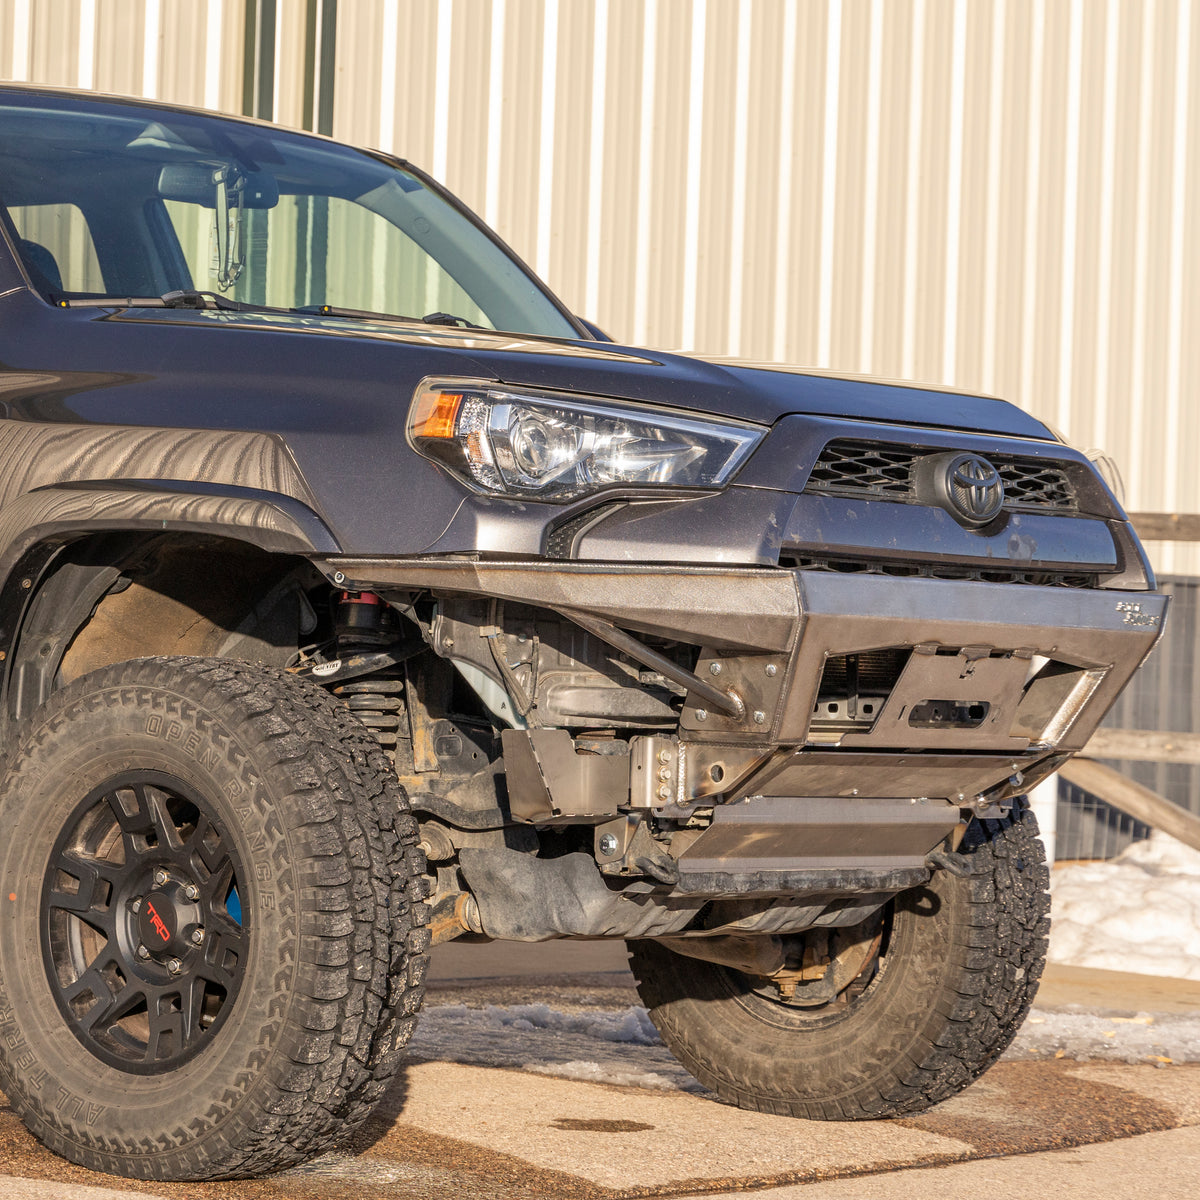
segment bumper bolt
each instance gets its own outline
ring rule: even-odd
[[[705,721],[708,716],[707,710],[701,708],[695,711],[695,717],[697,721]]]
[[[150,956],[150,952],[144,944],[139,944],[137,948],[137,956],[141,959],[148,959]]]
[[[200,893],[199,888],[194,884],[190,884],[184,889],[186,898],[192,901],[195,901],[199,899]]]
[[[616,836],[610,833],[607,833],[600,836],[598,843],[598,848],[601,854],[606,856],[610,856],[615,854],[618,848],[618,842]]]
[[[165,885],[168,881],[168,876],[166,871],[160,868],[155,870],[153,878],[156,886],[160,886]]]
[[[766,665],[765,672],[768,677],[774,677],[777,673],[777,665],[772,663]]]
[[[178,959],[171,959],[167,965],[168,970],[171,975],[179,975],[182,971],[182,962]]]
[[[763,724],[765,721],[765,713],[760,710],[756,710],[753,715],[754,722],[757,724]]]
[[[722,671],[722,664],[719,662],[712,662],[709,666],[710,675],[716,676],[720,675]]]

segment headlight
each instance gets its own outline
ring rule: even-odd
[[[561,502],[610,486],[656,486],[717,487],[726,484],[766,434],[762,427],[715,418],[679,415],[669,411],[575,397],[519,393],[502,388],[451,381],[426,381],[416,390],[407,431],[416,451],[447,466],[463,479],[484,492]]]

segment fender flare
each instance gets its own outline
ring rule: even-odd
[[[168,532],[193,532],[245,541],[269,553],[315,554],[338,553],[339,543],[317,513],[294,497],[258,489],[191,481],[135,480],[114,484],[89,482],[62,483],[28,492],[5,506],[0,514],[0,580],[7,580],[20,559],[33,547],[49,540],[64,543],[87,533]]]
[[[123,480],[119,483],[61,483],[24,494],[0,511],[0,683],[4,699],[0,706],[0,725],[21,717],[47,697],[60,654],[36,664],[37,670],[21,670],[22,639],[44,585],[53,589],[65,565],[73,579],[62,578],[61,617],[70,625],[72,613],[83,620],[120,574],[120,569],[102,561],[63,563],[64,549],[84,536],[102,534],[120,541],[126,536],[185,532],[243,542],[268,553],[305,557],[327,553],[339,543],[320,517],[300,500],[277,493],[225,484]]]

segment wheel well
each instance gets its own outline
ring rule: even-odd
[[[305,592],[324,585],[323,577],[303,558],[269,553],[237,540],[189,534],[165,534],[148,537],[93,536],[68,544],[50,561],[22,613],[8,680],[8,714],[19,719],[60,686],[88,672],[123,660],[162,655],[221,657],[281,666],[291,661],[312,611]]]

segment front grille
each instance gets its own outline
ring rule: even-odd
[[[908,447],[900,444],[843,439],[838,439],[826,445],[811,473],[805,489],[807,493],[911,503],[917,502],[917,473],[920,460],[945,450]],[[1006,454],[987,454],[987,458],[996,468],[1005,483],[1005,510],[1060,513],[1069,514],[1078,511],[1075,489],[1061,465],[1036,458]]]
[[[922,563],[909,560],[858,559],[810,556],[786,551],[780,556],[779,565],[787,569],[879,576],[1046,586],[1055,586],[1084,589],[1099,587],[1097,574],[1076,572],[1030,571],[977,567],[956,563]]]
[[[556,559],[570,559],[574,554],[577,540],[586,531],[612,513],[625,506],[623,502],[610,502],[577,514],[553,528],[546,540],[546,553],[548,557]]]

